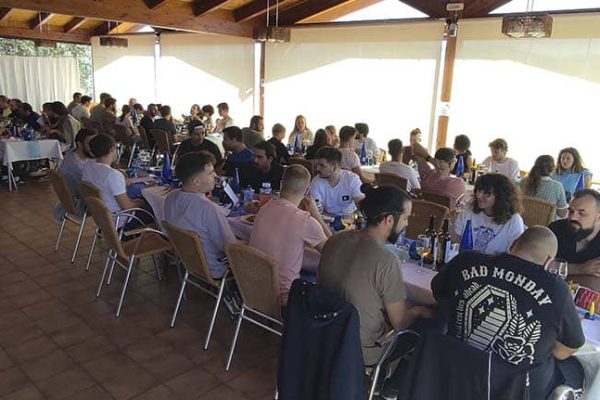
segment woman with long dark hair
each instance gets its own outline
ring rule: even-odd
[[[318,129],[315,135],[314,143],[307,148],[305,157],[307,160],[311,160],[315,158],[317,151],[321,148],[327,146],[331,146],[330,137],[324,129]]]
[[[549,155],[542,155],[537,158],[527,177],[520,181],[520,186],[524,195],[541,199],[556,205],[557,209],[557,214],[561,217],[567,216],[567,209],[568,205],[566,199],[564,188],[560,182],[552,179],[551,176],[555,168],[555,163],[553,157]]]
[[[453,226],[453,231],[455,238],[460,238],[465,228],[467,221],[471,219],[473,238],[473,244],[474,250],[491,255],[508,251],[513,242],[524,232],[525,228],[520,212],[521,204],[518,191],[514,183],[505,176],[500,174],[486,174],[477,179],[474,190],[474,199],[471,209],[460,212]]]
[[[578,150],[572,147],[561,149],[558,156],[556,170],[553,179],[558,181],[562,184],[568,199],[575,193],[579,179],[583,176],[584,184],[585,189],[591,187],[592,174],[589,170],[585,168],[582,158]]]

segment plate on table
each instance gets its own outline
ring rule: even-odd
[[[241,221],[247,224],[252,225],[253,225],[255,221],[256,215],[250,214],[252,215],[245,215],[241,217],[240,218]]]

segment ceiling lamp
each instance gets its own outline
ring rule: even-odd
[[[260,42],[282,43],[291,41],[291,30],[288,28],[283,28],[279,27],[279,0],[276,0],[275,9],[275,26],[270,26],[270,0],[266,0],[266,27],[259,27],[254,29],[254,39]]]
[[[527,0],[527,8],[525,13],[521,14],[515,14],[503,17],[502,24],[502,33],[512,38],[520,39],[527,38],[536,38],[551,37],[553,18],[548,14],[534,14],[533,12],[534,0]]]

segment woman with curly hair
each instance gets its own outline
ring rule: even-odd
[[[505,176],[500,174],[487,174],[480,177],[476,182],[474,190],[474,199],[471,209],[460,212],[453,226],[453,231],[455,238],[459,238],[463,233],[467,221],[471,220],[472,225],[474,250],[491,255],[507,252],[514,241],[524,232],[525,228],[520,212],[521,207],[519,195],[515,184]]]
[[[577,189],[577,184],[582,174],[583,174],[585,188],[591,188],[592,173],[589,170],[585,168],[581,157],[577,149],[570,147],[561,150],[558,156],[556,170],[553,179],[561,182],[563,186],[568,199],[570,199]]]
[[[537,198],[554,204],[557,208],[557,213],[559,217],[565,217],[567,214],[567,208],[568,206],[562,184],[550,178],[555,168],[554,158],[549,155],[543,155],[538,157],[528,175],[519,182],[520,187],[524,195]]]

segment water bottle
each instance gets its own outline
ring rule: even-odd
[[[470,218],[466,223],[461,239],[459,249],[459,253],[461,253],[465,251],[468,251],[473,249],[473,240],[472,223]]]
[[[457,161],[456,170],[456,176],[462,178],[464,174],[464,169],[465,165],[464,164],[464,160],[463,156],[459,156]]]
[[[584,174],[582,171],[579,175],[579,177],[576,186],[576,191],[580,190],[585,188],[585,181]]]
[[[368,161],[367,157],[366,144],[366,140],[362,143],[360,151],[360,163],[362,166],[367,165]]]
[[[243,196],[243,200],[244,204],[250,204],[253,202],[254,196],[254,191],[250,185],[249,184],[245,190],[244,189]]]
[[[170,160],[170,156],[167,152],[164,156],[163,160],[163,164],[161,173],[161,177],[163,181],[163,182],[167,182],[171,179],[172,173],[171,165]]]
[[[302,151],[301,146],[300,140],[301,140],[299,131],[296,135],[294,143],[294,152],[299,153]]]
[[[240,193],[241,189],[241,184],[240,177],[239,168],[235,168],[235,170],[232,185],[232,189],[233,189],[235,193]]]

